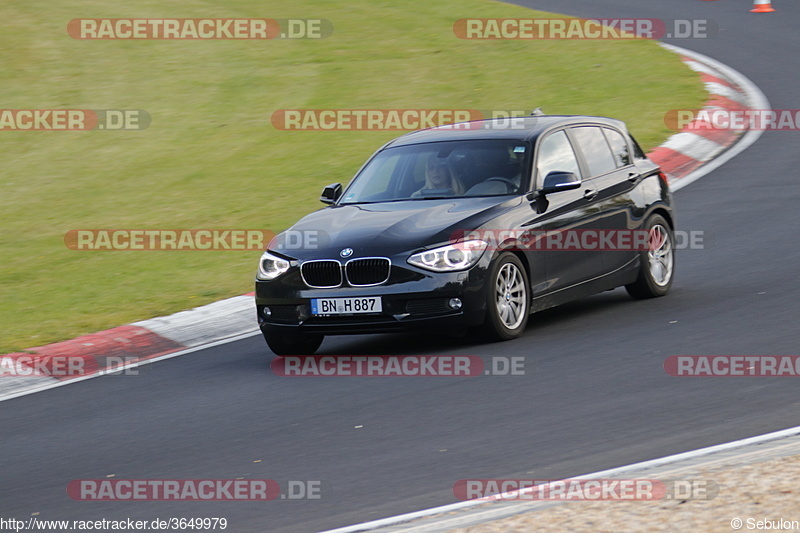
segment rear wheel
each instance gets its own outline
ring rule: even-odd
[[[522,334],[527,324],[530,307],[530,301],[527,274],[521,262],[514,254],[507,252],[502,254],[494,261],[489,269],[487,277],[487,312],[485,322],[482,330],[485,337],[491,340],[507,340],[515,338]]]
[[[264,333],[265,339],[269,347],[276,355],[285,356],[313,355],[320,346],[324,338],[324,335],[314,334],[308,334],[302,335],[281,333]]]
[[[627,291],[632,297],[639,299],[658,297],[667,294],[672,284],[674,273],[674,239],[673,232],[668,223],[661,215],[652,215],[647,221],[644,228],[649,232],[648,243],[648,250],[641,252],[640,269],[637,280],[633,283],[625,286]]]

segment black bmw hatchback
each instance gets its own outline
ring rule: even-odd
[[[621,121],[601,117],[544,115],[513,119],[478,121],[418,131],[399,137],[378,150],[344,189],[339,183],[326,186],[320,199],[329,206],[308,215],[276,238],[260,259],[256,283],[256,305],[260,328],[271,350],[279,355],[313,355],[326,335],[387,332],[423,328],[459,331],[476,329],[489,339],[508,340],[522,334],[530,314],[577,298],[622,286],[636,299],[666,295],[673,281],[674,261],[672,198],[663,172],[646,157]]]

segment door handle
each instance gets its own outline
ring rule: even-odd
[[[585,199],[590,200],[597,196],[598,192],[597,190],[593,189],[587,189],[584,191],[584,195],[583,195]]]
[[[639,174],[634,172],[630,172],[627,177],[628,181],[635,182],[640,176]]]

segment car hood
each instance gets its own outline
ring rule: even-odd
[[[422,200],[331,206],[307,215],[290,228],[277,236],[270,248],[297,259],[326,258],[339,258],[342,249],[353,248],[352,257],[389,256],[447,242],[462,231],[478,229],[488,221],[521,201],[519,197],[509,198],[486,197],[437,200]]]

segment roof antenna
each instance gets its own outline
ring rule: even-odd
[[[530,115],[531,116],[541,116],[545,114],[541,108],[542,107],[538,107],[532,111]]]

